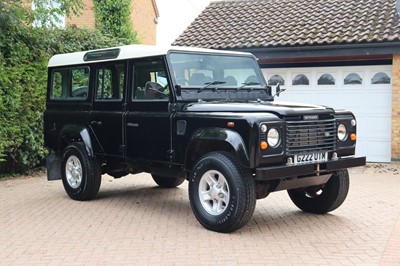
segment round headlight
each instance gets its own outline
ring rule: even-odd
[[[271,128],[268,132],[267,137],[267,141],[270,147],[275,148],[280,144],[280,136],[278,130],[274,128]]]
[[[344,124],[340,124],[338,127],[337,135],[339,140],[341,141],[345,141],[347,138],[347,130],[345,125]]]

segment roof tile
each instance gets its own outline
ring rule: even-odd
[[[350,0],[228,0],[212,2],[175,41],[173,45],[195,46],[226,49],[231,48],[271,47],[288,46],[303,46],[329,44],[400,42],[400,20],[395,8],[395,0],[364,0],[360,1]]]

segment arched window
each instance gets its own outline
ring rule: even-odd
[[[352,73],[348,74],[344,80],[344,84],[346,85],[357,84],[362,84],[362,79],[359,74],[355,73]]]
[[[268,81],[268,85],[277,85],[279,83],[280,85],[284,85],[284,81],[285,82],[283,78],[279,75],[273,75]]]
[[[373,84],[390,84],[390,78],[386,73],[380,72],[378,73],[377,73],[372,77],[371,82]]]
[[[324,74],[320,76],[318,80],[318,85],[335,85],[335,81],[334,77],[330,74]]]
[[[309,80],[306,75],[302,74],[298,74],[298,76],[297,74],[293,80],[292,85],[309,85]]]

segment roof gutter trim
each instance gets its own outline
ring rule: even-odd
[[[284,58],[307,57],[330,56],[343,56],[366,55],[393,54],[397,53],[400,54],[400,42],[392,42],[390,43],[368,43],[362,44],[328,45],[289,47],[259,48],[247,48],[233,49],[233,51],[243,51],[252,53],[259,58]]]
[[[297,50],[326,50],[335,49],[358,48],[369,48],[380,47],[378,48],[387,47],[396,47],[400,49],[400,42],[384,42],[380,43],[367,43],[349,44],[345,44],[323,45],[316,45],[298,46],[294,46],[272,47],[263,47],[259,48],[255,47],[235,48],[226,48],[223,50],[249,50],[254,51],[252,50],[263,51],[288,51],[296,49]]]

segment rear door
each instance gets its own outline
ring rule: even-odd
[[[127,66],[125,62],[111,62],[97,65],[95,71],[94,101],[89,123],[95,135],[98,145],[100,145],[99,149],[94,149],[102,151],[105,155],[121,157],[124,156],[124,139],[123,116],[125,105],[125,99],[126,71]]]

